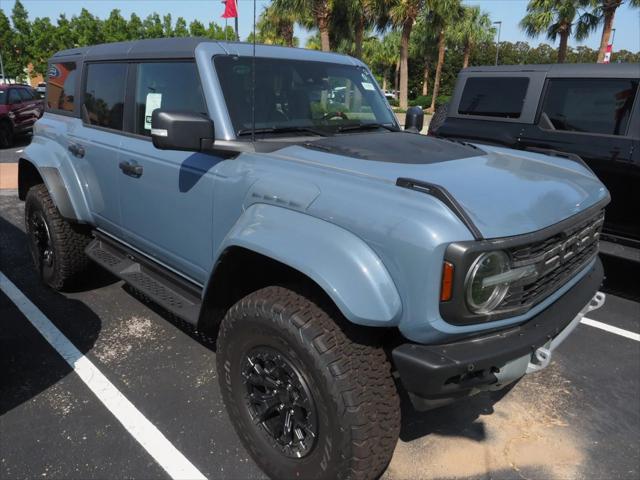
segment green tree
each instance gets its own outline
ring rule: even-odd
[[[132,13],[127,24],[127,35],[129,39],[134,40],[145,38],[145,35],[143,23],[139,16],[134,13]]]
[[[174,30],[174,35],[177,37],[187,37],[189,36],[189,32],[186,21],[183,17],[178,17],[176,21],[176,22]]]
[[[428,111],[435,112],[437,98],[439,94],[442,71],[445,59],[446,41],[447,30],[461,19],[463,12],[460,0],[427,0],[427,5],[428,9],[427,14],[427,18],[438,32],[438,54],[434,82],[433,88],[432,101]]]
[[[172,24],[172,17],[170,13],[169,13],[163,16],[162,24],[163,36],[164,37],[172,37],[174,36],[174,32]]]
[[[19,54],[18,56],[16,45],[16,34],[12,27],[10,22],[4,11],[0,9],[0,52],[2,55],[4,70],[7,78],[13,78],[20,77],[23,73],[23,65]]]
[[[109,17],[102,23],[102,32],[105,42],[114,42],[125,41],[129,39],[129,34],[127,20],[123,18],[119,9],[113,9],[110,13]]]
[[[16,0],[16,1],[12,10],[11,19],[13,26],[14,35],[13,36],[13,48],[19,59],[22,59],[23,69],[31,60],[31,51],[30,47],[31,39],[31,24],[28,18],[28,13],[20,0]]]
[[[164,27],[160,15],[156,13],[152,13],[147,16],[143,22],[144,34],[144,38],[162,38],[164,35]]]
[[[592,4],[594,0],[530,0],[527,6],[527,13],[520,23],[520,27],[530,37],[535,37],[544,32],[549,40],[555,42],[558,36],[560,40],[556,62],[561,63],[565,62],[568,45],[568,40],[573,34],[578,41],[585,39],[592,30],[596,27],[597,21],[593,15],[584,10]]]
[[[32,75],[38,74],[45,75],[47,68],[47,61],[55,52],[66,47],[57,43],[56,27],[53,25],[48,17],[36,18],[31,25],[31,37],[29,46],[30,52],[29,58],[32,65]]]
[[[463,10],[462,18],[454,24],[448,32],[448,38],[454,43],[463,47],[463,59],[462,68],[468,67],[472,49],[479,43],[491,41],[495,35],[495,30],[492,26],[491,20],[488,14],[481,11],[480,7],[476,6],[470,7],[464,5]]]
[[[279,11],[288,14],[293,14],[298,21],[303,22],[310,16],[313,18],[313,26],[318,29],[320,37],[320,43],[322,51],[331,51],[330,34],[330,30],[332,18],[332,11],[334,0],[274,0],[271,5]]]
[[[74,33],[77,46],[85,46],[98,44],[104,42],[102,23],[100,19],[94,16],[84,7],[81,11],[79,16],[73,16],[70,22],[70,28]]]
[[[256,26],[257,34],[257,41],[261,43],[268,44],[282,45],[292,47],[297,45],[297,39],[294,38],[294,25],[296,21],[296,16],[290,11],[276,8],[274,5],[268,5],[262,12]]]
[[[428,22],[426,16],[422,15],[417,21],[412,35],[410,49],[410,58],[415,60],[422,65],[422,82],[421,90],[423,96],[427,96],[429,92],[429,80],[432,67],[437,54],[437,46],[438,32],[434,29],[432,24]]]
[[[425,5],[425,0],[378,0],[375,6],[376,17],[378,18],[378,28],[383,29],[390,27],[400,31],[399,68],[399,106],[405,110],[408,106],[408,80],[409,68],[408,64],[409,56],[409,47],[412,29],[418,17],[422,12]]]
[[[191,36],[196,37],[202,37],[206,36],[206,29],[203,24],[199,21],[197,20],[193,20],[189,25],[189,31]]]
[[[375,36],[370,37],[365,40],[363,48],[363,57],[367,64],[370,65],[374,72],[378,72],[382,80],[382,90],[388,90],[388,84],[399,60],[399,49],[400,37],[399,33],[395,31],[391,31],[380,40]]]

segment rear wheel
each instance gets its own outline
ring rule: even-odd
[[[375,478],[381,474],[389,462],[398,438],[400,422],[399,400],[391,373],[391,367],[384,351],[368,340],[366,335],[356,338],[357,333],[347,335],[334,319],[339,313],[330,313],[304,296],[282,287],[269,287],[248,295],[231,308],[223,320],[218,338],[217,365],[223,398],[239,437],[258,465],[272,478],[330,479],[343,478],[364,479]]]
[[[28,239],[28,246],[35,266],[43,282],[57,290],[64,289],[82,277],[89,264],[89,260],[84,251],[91,238],[80,226],[66,221],[60,214],[53,202],[44,184],[40,184],[31,188],[27,194],[25,204],[25,222]]]
[[[13,137],[11,127],[7,122],[0,122],[0,148],[7,148],[11,146],[13,141]]]

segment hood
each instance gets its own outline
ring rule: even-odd
[[[489,146],[472,146],[420,135],[386,132],[347,135],[323,138],[318,141],[282,149],[277,154],[345,172],[372,177],[395,183],[400,176],[444,187],[464,210],[485,239],[505,237],[532,232],[553,225],[590,207],[608,197],[607,189],[587,167],[576,161],[534,153]]]

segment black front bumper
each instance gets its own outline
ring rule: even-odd
[[[531,353],[558,335],[591,300],[601,286],[604,275],[601,261],[599,257],[590,271],[575,285],[551,305],[536,316],[519,326],[448,344],[434,345],[426,345],[411,343],[402,344],[392,351],[392,357],[402,383],[410,395],[415,407],[419,409],[434,408],[470,394],[475,388],[496,383],[497,379],[494,373],[507,363]]]

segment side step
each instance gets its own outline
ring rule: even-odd
[[[89,258],[145,295],[165,309],[191,324],[197,325],[201,304],[201,288],[180,277],[172,272],[135,252],[124,245],[98,232],[94,232],[95,238],[86,248],[85,252]]]

